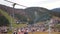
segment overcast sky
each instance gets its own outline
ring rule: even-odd
[[[9,0],[7,1],[11,1],[25,6],[30,7],[43,7],[49,9],[57,8],[60,7],[60,0]],[[6,5],[12,7],[12,4],[14,3],[10,3],[3,0],[0,0],[0,4]],[[25,7],[24,7],[16,5],[15,8],[27,8]]]

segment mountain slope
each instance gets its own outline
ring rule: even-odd
[[[26,13],[28,14],[31,19],[32,17],[32,20],[39,21],[39,20],[42,21],[46,20],[50,18],[50,14],[49,16],[50,12],[48,9],[40,7],[29,7],[25,9]]]
[[[49,19],[48,17],[50,17],[50,10],[46,9],[47,8],[37,7],[29,7],[25,9],[15,9],[7,6],[1,5],[0,4],[0,9],[1,9],[7,12],[8,14],[13,15],[13,13],[16,14],[23,15],[28,18],[29,18],[34,21],[41,20],[43,21]]]
[[[60,8],[54,8],[56,9],[52,9],[52,11],[59,12],[60,12]]]
[[[56,8],[51,10],[52,11],[52,15],[60,17],[60,8]]]

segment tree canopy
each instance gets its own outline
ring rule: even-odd
[[[0,16],[0,26],[9,26],[10,23],[9,22],[4,16]]]

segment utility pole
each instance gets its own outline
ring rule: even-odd
[[[14,9],[15,5],[17,4],[15,2],[13,5],[13,9]],[[13,10],[13,17],[14,19],[14,15],[15,11]]]

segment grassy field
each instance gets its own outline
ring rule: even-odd
[[[47,32],[32,32],[34,33],[30,32],[29,34],[50,34]],[[60,32],[51,32],[51,34],[60,34]]]
[[[34,33],[30,32],[27,34],[50,34],[48,32],[32,32]],[[60,32],[52,32],[51,34],[60,34]],[[13,34],[11,32],[7,34]]]

